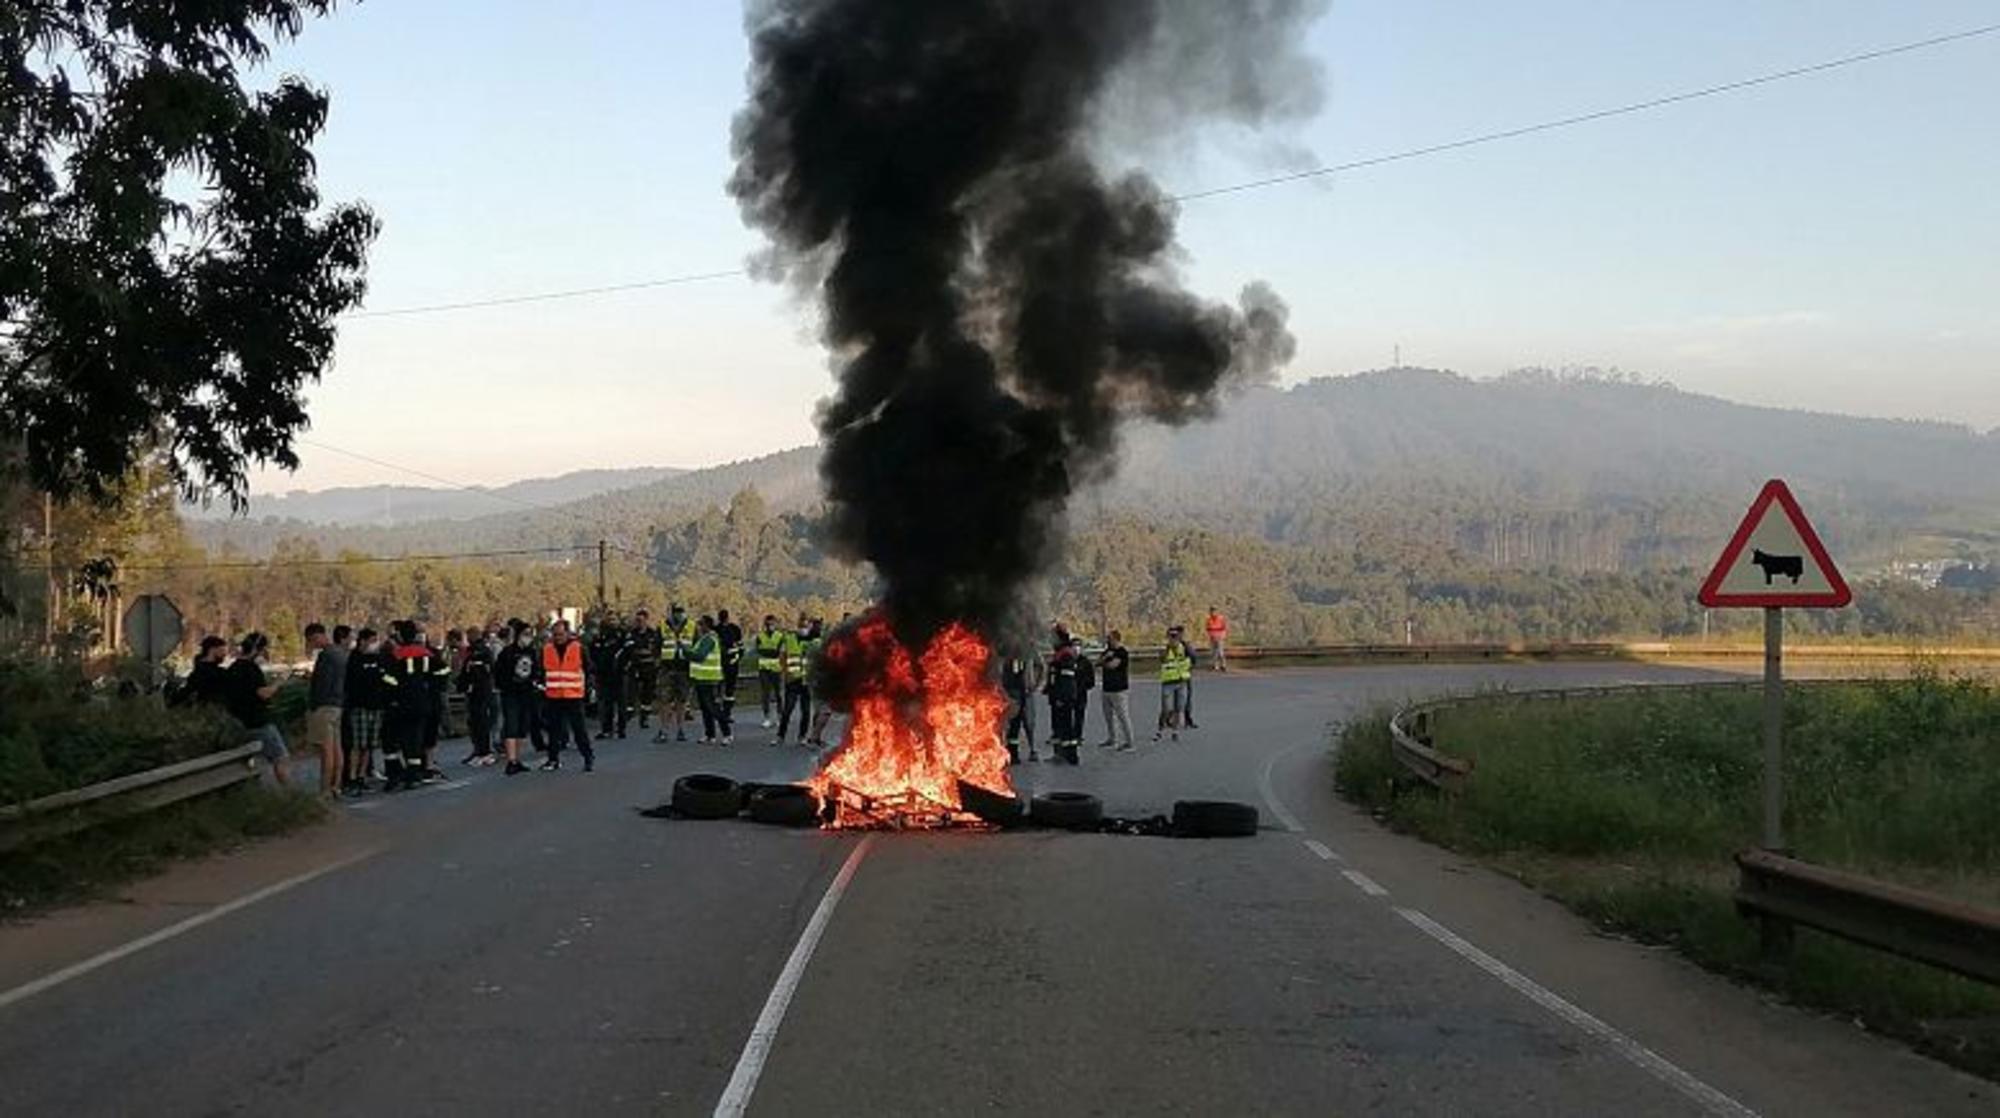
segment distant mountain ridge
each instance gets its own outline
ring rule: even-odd
[[[443,520],[461,520],[487,515],[511,506],[563,504],[622,489],[633,488],[685,472],[671,467],[637,467],[620,469],[584,469],[549,478],[528,479],[496,487],[445,488],[393,485],[360,486],[253,496],[248,513],[249,520],[273,519],[331,526],[391,526]],[[227,506],[185,505],[182,514],[192,520],[218,521],[231,519]]]
[[[1876,560],[1914,548],[1980,547],[2000,541],[2000,435],[1946,423],[1872,419],[1751,406],[1632,379],[1530,371],[1477,380],[1438,370],[1393,369],[1248,391],[1227,402],[1216,419],[1179,428],[1137,425],[1126,431],[1117,472],[1108,482],[1081,490],[1072,504],[1077,516],[1117,515],[1320,550],[1351,551],[1365,544],[1454,550],[1499,566],[1621,570],[1705,563],[1765,477],[1785,476],[1843,553]],[[753,487],[771,512],[812,512],[819,502],[818,449],[802,448],[601,491],[544,510],[487,508],[449,523],[327,529],[295,520],[263,519],[196,525],[202,540],[261,555],[286,536],[312,538],[324,549],[391,553],[444,548],[566,546],[605,537],[641,547],[655,528],[695,518]]]

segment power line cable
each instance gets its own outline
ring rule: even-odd
[[[571,299],[703,282],[747,275],[747,270],[738,268],[702,273],[688,274],[657,279],[549,292],[369,311],[357,311],[344,316],[351,319],[385,318]]]
[[[611,549],[640,560],[648,565],[649,570],[655,566],[671,567],[683,572],[693,573],[775,590],[783,590],[782,584],[746,575],[706,568],[689,563],[662,559],[639,550],[610,543]]]
[[[1826,61],[1594,111],[1310,169],[1170,196],[1172,201],[1187,202],[1256,190],[1445,153],[1648,111],[1969,40],[2000,32],[2000,24],[1992,24],[1845,56]],[[749,275],[747,269],[737,268],[601,286],[350,313],[344,317],[350,320],[409,316],[582,298],[606,294],[699,283]]]
[[[1178,195],[1176,201],[1196,200],[1270,187],[1537,134],[1710,97],[1877,60],[2000,32],[1999,23],[1772,73],[1614,107],[1378,156]]]

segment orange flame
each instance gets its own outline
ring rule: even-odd
[[[988,674],[991,647],[974,631],[954,622],[934,637],[915,659],[878,613],[826,647],[826,655],[834,671],[862,673],[852,701],[850,726],[843,742],[808,783],[821,801],[835,804],[831,827],[938,826],[973,821],[961,808],[959,781],[1005,795],[1013,795],[1001,731],[1009,702]]]

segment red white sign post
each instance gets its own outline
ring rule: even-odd
[[[1699,601],[1709,608],[1752,607],[1765,610],[1763,840],[1765,849],[1783,851],[1782,719],[1783,715],[1782,649],[1784,608],[1839,608],[1850,604],[1853,595],[1785,482],[1773,478],[1765,484],[1699,591]]]

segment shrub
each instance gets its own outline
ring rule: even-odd
[[[58,669],[36,662],[0,660],[0,802],[20,802],[230,748],[243,742],[241,727],[216,710],[166,710],[156,696],[121,697],[113,690],[94,692]]]

